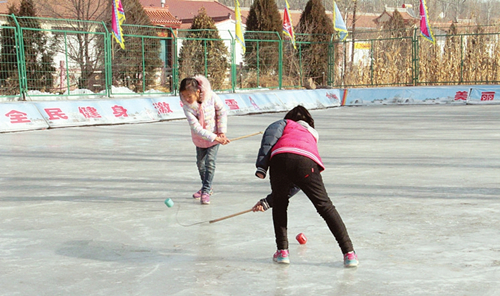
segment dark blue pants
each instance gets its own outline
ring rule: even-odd
[[[290,189],[295,185],[301,189],[311,201],[320,215],[324,220],[337,241],[341,249],[343,254],[354,250],[346,228],[340,216],[327,193],[320,172],[320,166],[312,160],[306,157],[295,154],[286,153],[273,156],[270,163],[270,176],[273,198],[273,206],[272,210],[277,249],[288,249],[287,226],[287,210],[289,201],[288,196]]]
[[[215,173],[217,153],[220,145],[218,144],[208,148],[204,148],[196,147],[197,166],[202,183],[202,187],[201,189],[203,193],[209,193],[212,187],[212,184]]]

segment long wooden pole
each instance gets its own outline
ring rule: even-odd
[[[247,213],[252,211],[252,209],[250,209],[237,213],[220,218],[208,221],[210,222],[208,223],[213,223],[224,220],[230,218]]]
[[[261,132],[253,133],[248,135],[242,136],[232,139],[229,140],[231,141],[239,140],[241,139],[250,137],[260,134],[264,133],[262,132],[264,131],[259,131]]]

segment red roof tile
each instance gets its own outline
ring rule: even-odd
[[[0,4],[0,14],[8,14],[8,7],[14,4],[18,7],[19,7],[20,0],[8,0],[8,1],[1,3]]]
[[[144,10],[149,17],[153,25],[157,25],[174,28],[180,28],[182,22],[174,17],[171,13],[167,7],[144,7]]]
[[[230,18],[235,19],[234,9],[226,6],[216,1],[206,0],[208,1],[198,1],[176,0],[165,0],[165,5],[174,17],[175,17],[184,24],[180,27],[185,27],[185,24],[191,24],[195,16],[198,15],[200,9],[204,7],[208,16],[212,17],[215,22],[222,21]],[[161,0],[139,0],[144,7],[161,7]],[[242,22],[245,23],[247,19],[242,16]]]
[[[391,19],[396,9],[400,13],[403,19],[405,24],[409,24],[410,25],[414,24],[420,20],[414,16],[413,15],[410,11],[405,8],[394,8],[386,7],[383,13],[373,20],[376,24],[381,25],[382,25],[390,19]]]
[[[356,24],[356,29],[376,29],[376,25],[373,20],[378,16],[379,16],[379,14],[373,13],[357,13],[356,15],[356,19],[355,26]],[[351,13],[347,18],[346,25],[348,28],[352,28],[353,24],[353,16]]]

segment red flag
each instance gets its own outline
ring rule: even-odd
[[[428,20],[427,13],[427,9],[426,5],[425,0],[420,0],[420,27],[421,35],[431,42],[435,44],[435,39],[432,33],[430,25]]]
[[[295,36],[294,34],[292,20],[289,11],[289,5],[287,1],[288,0],[285,0],[286,4],[283,17],[283,33],[288,36],[291,40],[294,48],[296,48],[295,41]]]

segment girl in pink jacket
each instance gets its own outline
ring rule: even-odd
[[[269,168],[272,192],[267,198],[260,201],[253,207],[253,211],[265,211],[271,206],[277,249],[272,259],[278,263],[289,263],[289,257],[287,231],[287,211],[289,200],[297,191],[296,187],[300,188],[312,202],[318,213],[322,216],[331,232],[335,237],[344,256],[344,267],[354,267],[358,265],[358,260],[346,228],[340,216],[327,193],[320,172],[325,169],[317,148],[318,134],[314,127],[314,120],[306,108],[302,106],[297,106],[287,113],[283,120],[277,121],[268,126],[263,136],[256,163],[256,176],[264,180]]]
[[[210,197],[213,193],[212,188],[212,183],[215,171],[215,165],[219,144],[226,144],[230,142],[225,135],[227,131],[227,113],[223,102],[212,90],[208,79],[203,76],[199,75],[192,78],[186,78],[181,81],[179,90],[184,112],[191,130],[192,140],[196,147],[196,156],[198,169],[202,183],[201,189],[193,194],[193,198],[200,199],[201,204],[207,205],[210,204]]]

